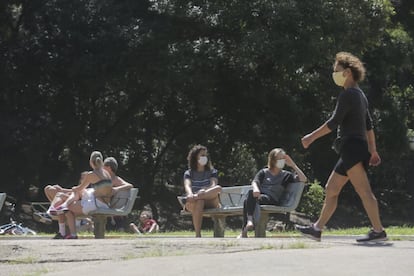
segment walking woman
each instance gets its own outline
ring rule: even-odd
[[[366,212],[373,227],[366,236],[356,240],[360,242],[386,240],[387,236],[381,223],[377,201],[372,191],[366,172],[369,165],[376,166],[380,164],[381,160],[377,151],[371,116],[368,109],[368,100],[357,84],[364,79],[365,69],[361,61],[352,54],[345,52],[338,52],[336,56],[332,76],[335,84],[344,88],[338,96],[336,106],[331,118],[318,128],[302,138],[302,145],[306,150],[314,141],[338,128],[337,135],[334,145],[340,157],[333,170],[326,185],[326,197],[319,218],[315,223],[309,226],[296,226],[302,234],[320,242],[322,230],[336,209],[339,195],[345,184],[350,181],[361,199]]]

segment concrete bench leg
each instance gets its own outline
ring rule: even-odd
[[[212,219],[214,223],[214,237],[224,237],[224,233],[226,224],[225,221],[225,217],[221,216],[213,216]]]
[[[255,237],[266,237],[266,230],[267,224],[269,220],[269,214],[267,213],[261,212],[260,217],[259,223],[255,226]]]
[[[93,215],[94,227],[94,233],[95,239],[103,239],[105,238],[105,234],[107,217],[104,215],[95,215],[94,217]]]

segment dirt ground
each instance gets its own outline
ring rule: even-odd
[[[301,247],[320,247],[325,245],[310,241],[285,238],[281,239],[259,239],[209,238],[198,239],[177,237],[142,237],[134,238],[111,238],[96,240],[92,238],[87,238],[75,240],[53,240],[49,237],[17,238],[0,238],[0,276],[49,275],[69,269],[79,265],[103,263],[149,257],[176,256],[182,256],[198,254],[217,254],[254,251],[268,249],[277,249]]]
[[[245,239],[204,237],[200,239],[194,238],[155,236],[141,236],[98,239],[87,237],[76,240],[53,240],[49,237],[12,237],[0,236],[0,276],[61,276],[84,275],[90,276],[115,275],[133,276],[138,275],[194,275],[195,270],[199,276],[208,275],[273,275],[277,274],[295,276],[309,275],[309,271],[318,270],[319,275],[340,275],[411,275],[414,268],[411,254],[414,249],[414,237],[393,237],[391,241],[377,244],[359,244],[355,242],[355,236],[324,237],[322,242],[316,242],[298,236],[288,237],[254,238]],[[151,271],[141,270],[142,267],[150,267]],[[229,266],[229,262],[238,266]]]

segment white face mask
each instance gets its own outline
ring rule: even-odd
[[[276,166],[277,168],[282,169],[284,168],[286,160],[284,159],[279,159],[278,161],[277,159]]]
[[[339,71],[341,72],[334,72],[332,73],[332,77],[336,85],[343,87],[347,78],[343,76],[343,71]]]
[[[205,156],[201,156],[200,158],[199,156],[198,162],[201,166],[205,166],[207,164],[208,160],[209,159]]]

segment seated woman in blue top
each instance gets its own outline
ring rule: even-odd
[[[208,156],[207,147],[200,145],[195,145],[190,151],[187,158],[189,169],[184,174],[184,186],[187,197],[186,198],[185,209],[192,213],[192,218],[195,231],[196,237],[201,237],[201,231],[203,210],[206,208],[215,208],[219,207],[219,198],[218,196],[221,191],[221,187],[218,184],[217,170],[213,168],[211,161]]]

